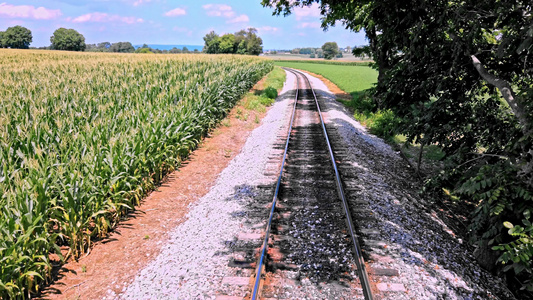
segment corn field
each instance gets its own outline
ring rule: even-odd
[[[127,212],[132,210],[165,174],[179,167],[181,161],[196,147],[203,136],[221,120],[235,103],[251,86],[273,68],[271,63],[258,57],[202,55],[136,55],[73,53],[41,51],[0,50],[0,298],[28,298],[51,279],[53,256],[62,258],[60,247],[68,250],[67,256],[76,258],[90,249],[92,241],[105,236]]]

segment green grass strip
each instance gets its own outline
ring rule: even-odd
[[[293,68],[307,71],[318,74],[323,76],[331,81],[344,91],[355,97],[363,91],[372,87],[377,81],[377,71],[368,66],[358,65],[353,65],[346,63],[342,63],[330,64],[333,62],[324,63],[292,61],[276,61],[275,65]]]

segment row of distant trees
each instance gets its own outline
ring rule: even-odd
[[[293,54],[308,55],[312,58],[322,58],[327,59],[338,58],[342,58],[344,53],[350,53],[357,57],[364,58],[372,58],[371,50],[369,46],[351,47],[349,46],[343,49],[339,48],[336,42],[327,42],[320,48],[314,48],[310,47],[304,48],[297,48],[290,50],[286,50],[283,52],[289,52]],[[274,54],[276,53],[270,52]]]
[[[181,49],[174,47],[169,50],[164,50],[154,49],[145,44],[143,46],[136,49],[130,42],[119,42],[115,43],[105,42],[94,44],[87,44],[85,51],[94,52],[107,52],[130,53],[149,53],[168,54],[191,53],[199,53],[198,49],[194,49],[194,51],[190,51],[186,46]]]
[[[339,58],[343,57],[343,53],[339,49],[336,42],[326,42],[322,47],[318,48],[309,47],[305,48],[297,48],[287,51],[293,54],[309,55],[310,58],[321,58],[328,59]]]
[[[309,55],[310,58],[323,58],[329,60],[335,58],[343,58],[343,52],[338,46],[336,42],[327,42],[319,48],[308,47],[306,48],[295,48],[291,50],[280,50],[280,52],[296,54],[305,55]],[[271,51],[270,54],[277,54],[279,51]],[[351,51],[351,47],[346,47],[350,49]]]
[[[193,49],[195,50],[191,51],[185,46],[181,49],[174,47],[172,49],[168,50],[153,49],[146,44],[142,44],[144,45],[136,50],[135,49],[135,53],[148,53],[169,54],[191,53],[199,53],[201,52],[197,50],[199,49]]]
[[[236,54],[259,55],[262,51],[262,39],[257,34],[257,30],[254,28],[249,28],[246,30],[241,30],[233,34],[230,33],[220,36],[214,31],[212,31],[203,38],[205,43],[204,45],[203,52],[214,54],[222,53],[231,54]]]
[[[96,52],[114,52],[127,53],[131,53],[135,51],[135,49],[131,43],[129,42],[119,42],[115,43],[105,42],[100,42],[102,43],[92,44],[86,44],[86,46],[85,51]]]

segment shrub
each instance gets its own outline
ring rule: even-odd
[[[276,89],[270,86],[263,90],[263,95],[268,98],[271,99],[275,99],[278,95],[278,93]]]
[[[385,139],[389,140],[393,138],[397,132],[398,127],[399,129],[400,119],[390,110],[382,110],[373,114],[373,118],[374,120],[370,127],[370,131],[375,134]]]

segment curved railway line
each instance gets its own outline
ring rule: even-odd
[[[268,222],[255,271],[252,277],[253,286],[250,299],[274,298],[283,293],[287,286],[286,276],[282,274],[283,270],[297,270],[298,276],[310,278],[314,283],[337,281],[347,284],[355,279],[359,282],[365,300],[373,299],[369,281],[349,205],[346,199],[334,152],[324,122],[317,97],[308,79],[303,73],[290,69],[286,69],[297,77],[297,85],[292,115],[286,139],[281,166],[272,201]]]

